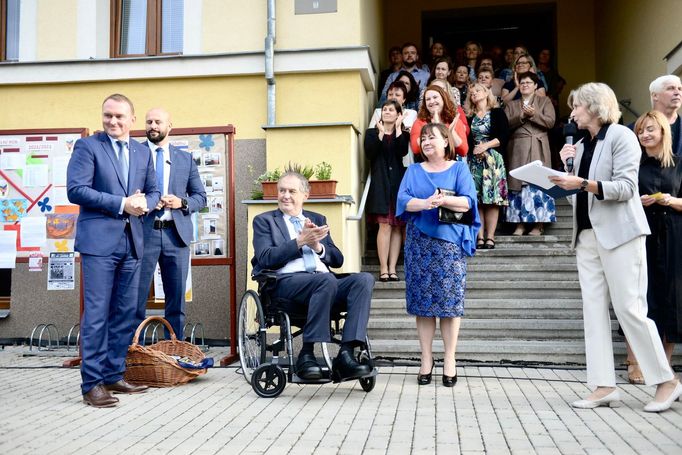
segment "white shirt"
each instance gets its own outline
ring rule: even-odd
[[[288,262],[285,266],[275,272],[279,274],[284,273],[306,272],[303,258],[301,257]],[[328,267],[320,260],[325,254],[324,246],[322,246],[322,253],[318,254],[313,251],[316,264],[316,272],[321,273],[328,273],[329,271]],[[293,224],[290,219],[291,215],[284,214],[283,217],[291,239],[297,239],[297,234]],[[304,226],[305,222],[305,218],[301,213],[297,218],[301,221],[301,225]]]
[[[162,147],[163,149],[164,164],[163,165],[163,175],[164,183],[163,181],[164,195],[168,195],[168,188],[169,182],[171,161],[170,158],[169,145],[161,146],[155,144],[147,140],[148,144],[149,149],[150,148],[154,166],[154,169],[156,169],[156,152],[157,148]],[[165,208],[162,216],[155,218],[162,220],[172,220],[171,209]]]
[[[107,135],[110,141],[115,152],[116,158],[119,159],[118,153],[120,152],[119,147],[117,142],[120,140],[126,144],[122,149],[129,167],[130,167],[130,163],[129,144],[130,138],[122,139],[116,139],[108,135]],[[123,197],[120,206],[118,214],[121,215],[124,213],[125,201],[125,197]]]

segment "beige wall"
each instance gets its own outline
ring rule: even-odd
[[[631,107],[640,114],[650,109],[649,84],[655,78],[666,73],[665,55],[682,41],[682,27],[680,19],[682,15],[682,2],[678,0],[659,0],[644,2],[636,0],[605,0],[596,3],[596,14],[598,47],[597,54],[597,79],[611,85],[619,99],[630,98],[632,102]],[[627,123],[635,119],[629,113],[624,116]]]
[[[74,59],[77,54],[77,0],[63,0],[57,1],[39,0],[37,11],[36,38],[36,56],[38,60],[51,60]]]

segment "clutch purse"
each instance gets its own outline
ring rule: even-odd
[[[451,224],[462,224],[471,226],[474,221],[473,208],[463,212],[456,211],[442,207],[438,207],[438,218],[440,222]],[[438,192],[446,196],[458,196],[454,191],[440,188],[438,188]]]

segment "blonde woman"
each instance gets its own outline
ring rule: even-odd
[[[573,206],[573,244],[576,254],[583,305],[588,386],[594,391],[586,398],[572,403],[575,408],[593,408],[601,406],[616,406],[620,404],[620,395],[616,386],[609,309],[611,305],[638,361],[647,385],[657,385],[654,399],[643,408],[648,412],[660,412],[669,409],[673,402],[682,395],[682,387],[669,365],[654,322],[647,318],[647,278],[645,241],[650,232],[638,190],[638,172],[642,154],[635,134],[626,127],[618,124],[620,113],[615,93],[604,83],[587,83],[572,91],[568,99],[572,117],[579,129],[586,130],[588,135],[574,145],[565,144],[560,153],[563,163],[569,158],[574,158],[575,175],[551,177],[552,182],[567,190],[580,190],[569,199]],[[671,203],[669,194],[663,198]]]

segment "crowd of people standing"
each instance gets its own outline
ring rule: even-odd
[[[371,162],[370,217],[380,224],[377,240],[380,263],[379,281],[399,281],[395,266],[404,241],[407,312],[415,316],[422,351],[418,384],[430,384],[434,361],[431,347],[438,318],[445,348],[442,382],[448,387],[456,384],[455,353],[466,284],[466,258],[479,249],[494,249],[499,214],[514,227],[513,235],[542,235],[545,225],[556,221],[555,202],[551,196],[507,175],[512,170],[539,159],[545,167],[552,167],[551,131],[557,122],[557,100],[565,82],[551,64],[551,51],[542,49],[536,62],[524,46],[518,46],[498,55],[484,54],[479,43],[468,42],[454,64],[441,42],[431,46],[430,65],[421,65],[416,45],[407,42],[401,47],[402,65],[396,48],[391,49],[392,69],[380,94],[381,119],[367,131],[365,146],[367,157]],[[675,259],[680,251],[678,219],[682,213],[682,167],[679,163],[680,119],[676,112],[682,105],[682,86],[677,76],[666,76],[650,85],[653,109],[628,128],[618,124],[621,116],[615,94],[606,84],[588,83],[571,92],[569,106],[582,135],[576,146],[566,144],[559,154],[566,176],[555,179],[554,184],[577,193],[569,198],[574,208],[573,244],[577,251],[578,267],[584,305],[588,382],[595,391],[585,399],[573,403],[573,407],[615,406],[620,399],[616,388],[611,347],[608,307],[610,301],[630,346],[628,364],[638,367],[642,382],[658,386],[654,400],[645,406],[645,411],[661,412],[682,395],[682,387],[670,368],[672,349],[682,336],[682,283],[682,270]],[[400,108],[406,108],[406,93],[418,92],[417,117],[409,128],[401,119]],[[444,210],[460,214],[469,221],[445,222]],[[565,164],[575,158],[575,171]],[[414,163],[405,169],[401,163]]]

